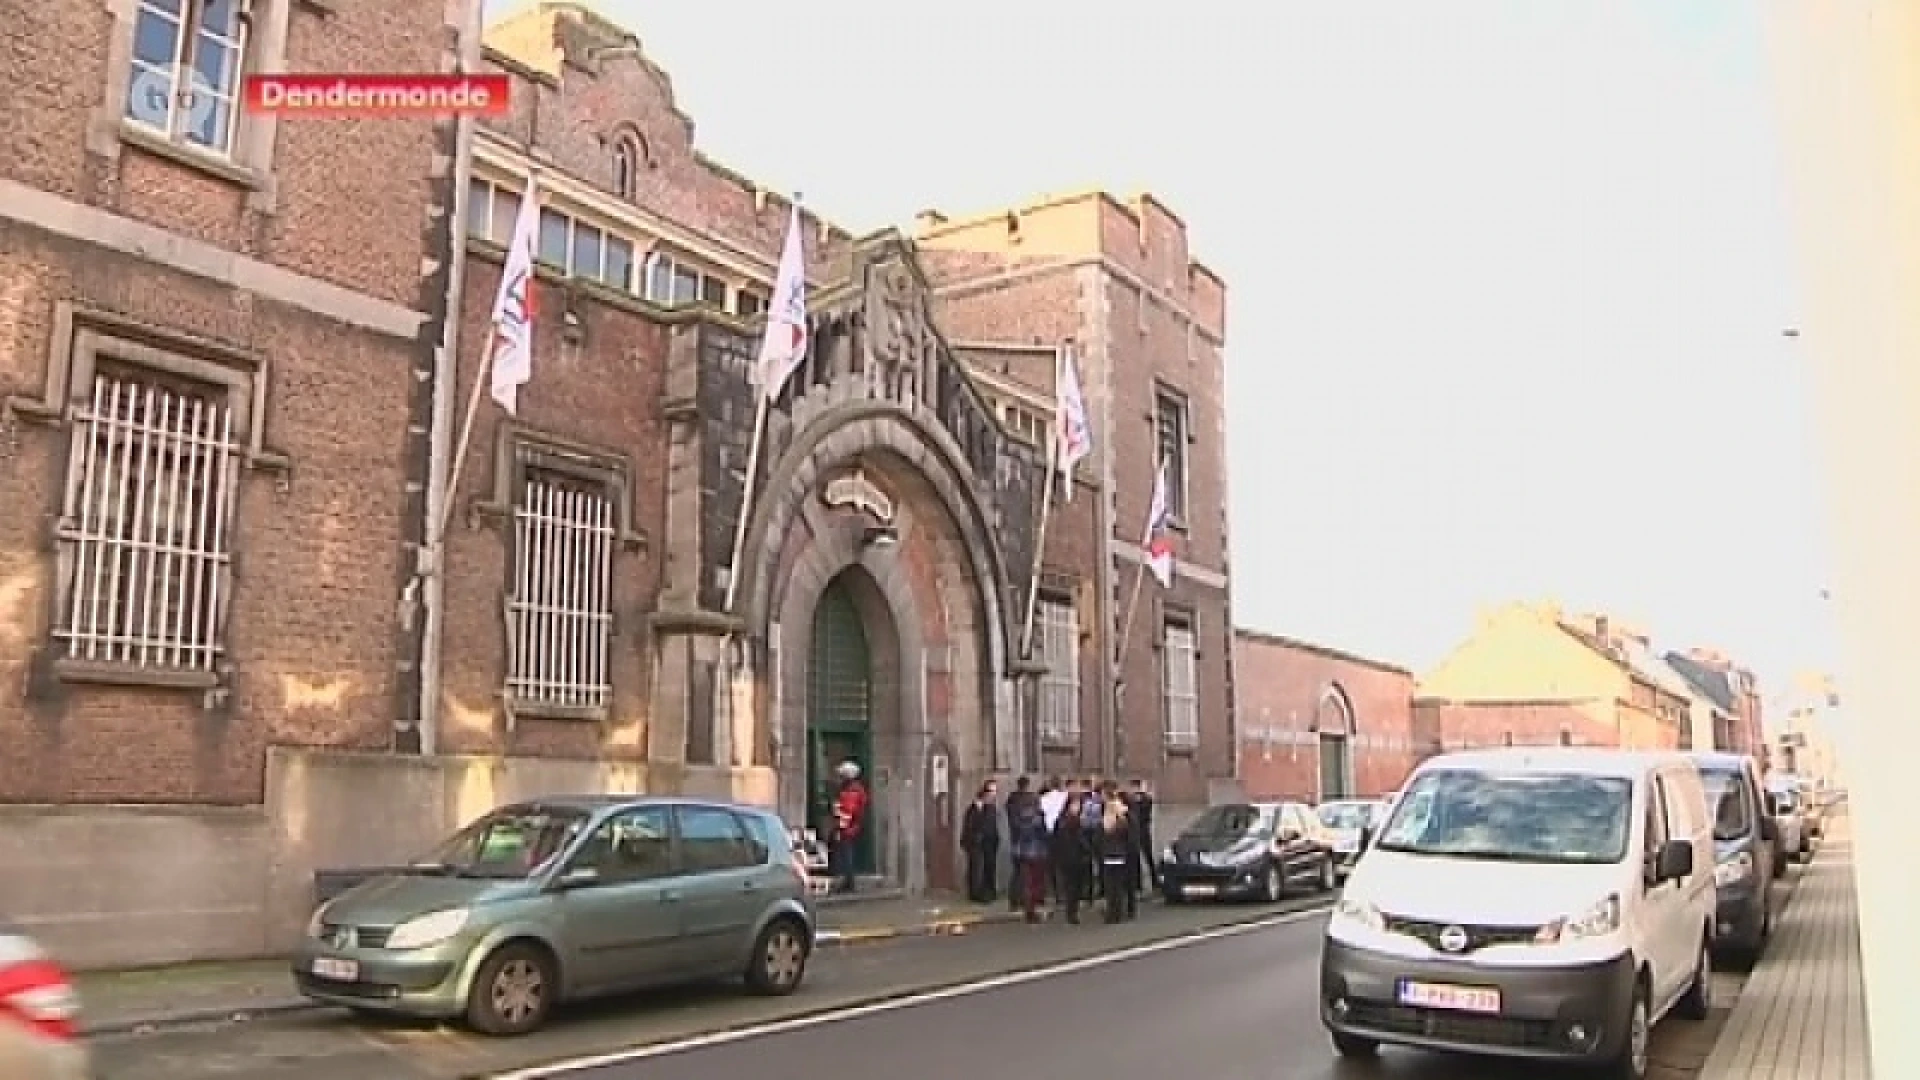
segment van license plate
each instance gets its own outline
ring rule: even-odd
[[[1217,887],[1211,884],[1186,884],[1183,889],[1183,895],[1190,897],[1208,897],[1216,895]]]
[[[1418,1007],[1485,1014],[1498,1014],[1501,1009],[1501,993],[1496,989],[1404,981],[1399,985],[1399,999],[1402,1004]]]
[[[321,978],[342,982],[353,982],[359,979],[359,966],[356,961],[329,957],[316,957],[312,963],[312,973]]]

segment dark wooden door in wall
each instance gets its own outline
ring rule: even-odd
[[[862,780],[871,790],[874,781],[872,755],[873,670],[871,651],[862,617],[845,579],[836,579],[822,592],[813,617],[808,688],[808,786],[811,824],[825,836],[831,828],[833,804],[839,785],[836,769],[849,759],[860,766]],[[874,865],[872,810],[857,847],[856,867],[860,873],[872,873]]]

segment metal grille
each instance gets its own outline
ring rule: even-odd
[[[230,524],[238,452],[231,409],[214,396],[136,376],[101,374],[95,378],[90,399],[77,413],[61,537],[73,546],[73,569],[64,625],[57,633],[72,659],[145,668],[211,671],[223,651],[223,614],[230,589]]]
[[[820,730],[863,730],[871,723],[872,677],[870,652],[860,613],[845,582],[834,582],[823,592],[817,604],[813,629],[809,724]]]
[[[1043,742],[1050,745],[1077,745],[1080,735],[1079,632],[1076,607],[1069,602],[1042,600],[1039,606],[1041,655],[1046,667],[1039,686],[1039,733]]]
[[[1166,713],[1166,743],[1171,747],[1187,749],[1197,747],[1199,740],[1196,661],[1197,655],[1195,636],[1191,626],[1170,623],[1165,627],[1164,650],[1164,690]]]
[[[610,700],[609,651],[612,623],[611,567],[615,540],[614,505],[605,487],[560,474],[528,468],[515,509],[513,588],[507,607],[508,641],[507,695],[516,702],[573,708],[604,708]]]

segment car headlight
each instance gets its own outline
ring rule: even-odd
[[[409,920],[396,927],[386,944],[389,949],[415,949],[437,944],[459,933],[469,922],[469,910],[465,908],[454,908],[435,912]]]
[[[1752,874],[1754,867],[1752,856],[1746,852],[1739,852],[1732,857],[1718,863],[1715,868],[1715,882],[1718,887],[1728,887],[1748,879]]]
[[[1538,944],[1551,944],[1600,937],[1616,931],[1621,926],[1621,905],[1617,894],[1610,894],[1577,915],[1557,919],[1543,926],[1534,938]]]
[[[1384,915],[1377,907],[1364,901],[1343,895],[1336,905],[1333,913],[1335,919],[1359,925],[1371,930],[1384,930]]]
[[[310,918],[306,928],[307,937],[317,939],[321,937],[327,912],[330,904],[324,903],[316,908]]]

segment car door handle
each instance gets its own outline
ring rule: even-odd
[[[754,893],[760,891],[762,887],[762,883],[757,880],[751,880],[741,883],[741,891],[747,893]]]
[[[676,889],[664,890],[661,894],[661,899],[663,903],[675,903],[681,900],[683,895],[681,891]]]

